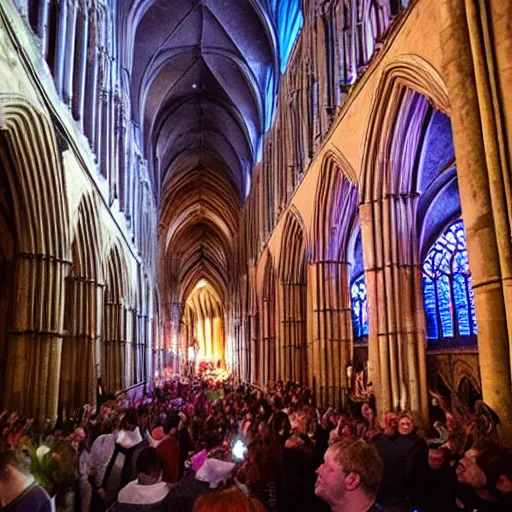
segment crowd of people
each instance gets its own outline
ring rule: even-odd
[[[444,407],[442,421],[436,421],[431,429],[418,428],[412,416],[403,411],[386,413],[382,427],[377,421],[370,403],[363,403],[357,416],[330,407],[326,412],[315,407],[313,392],[293,382],[280,382],[266,390],[222,380],[204,379],[176,379],[162,384],[143,397],[132,401],[123,396],[103,402],[97,409],[87,406],[79,412],[68,437],[76,448],[75,509],[84,512],[128,512],[279,511],[308,512],[325,510],[355,512],[376,511],[401,512],[512,511],[512,453],[498,442],[495,415],[481,402],[470,417],[463,418]],[[51,505],[47,494],[34,477],[23,435],[33,426],[31,422],[5,412],[0,417],[0,511],[51,511]]]

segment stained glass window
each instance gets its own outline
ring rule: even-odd
[[[466,238],[463,221],[458,220],[442,233],[429,251],[423,263],[423,274],[424,298],[427,323],[427,334],[432,347],[448,344],[474,344],[467,339],[476,336],[477,328],[473,293],[466,244]]]
[[[353,338],[355,342],[360,341],[368,336],[368,308],[366,284],[364,273],[363,273],[353,281],[351,288],[352,311],[353,327]]]

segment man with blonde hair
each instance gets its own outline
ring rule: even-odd
[[[348,438],[339,441],[330,446],[325,454],[323,463],[317,470],[318,477],[315,487],[315,494],[330,505],[332,512],[367,512],[371,507],[375,500],[382,476],[383,466],[375,447],[360,438]]]

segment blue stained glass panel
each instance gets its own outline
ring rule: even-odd
[[[471,336],[470,319],[469,315],[470,313],[467,298],[466,280],[464,275],[458,274],[454,274],[453,277],[454,303],[457,311],[459,334],[463,336]]]
[[[356,341],[368,336],[368,312],[367,293],[364,273],[353,281],[351,288],[352,312],[354,339]]]
[[[453,320],[453,307],[449,279],[447,275],[440,275],[436,281],[437,290],[438,306],[442,329],[442,337],[454,337]]]
[[[434,284],[433,280],[429,277],[424,275],[423,279],[424,293],[424,300],[427,319],[427,335],[429,339],[435,339],[439,338],[437,320],[437,305]]]
[[[423,276],[425,309],[427,322],[427,332],[429,340],[438,340],[457,337],[462,338],[477,335],[477,329],[473,291],[471,285],[471,277],[466,246],[466,239],[463,222],[460,220],[455,222],[438,238],[429,251],[423,263]]]

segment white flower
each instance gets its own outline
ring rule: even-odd
[[[43,459],[45,455],[49,453],[51,451],[50,447],[49,447],[45,445],[42,445],[38,447],[36,451],[36,455],[40,460]]]

